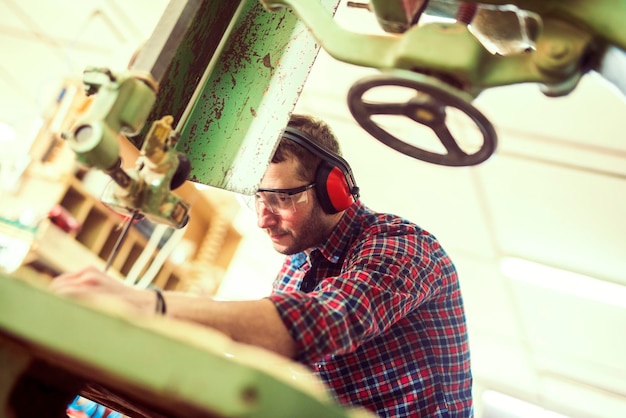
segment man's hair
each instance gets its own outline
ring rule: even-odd
[[[279,163],[291,158],[296,158],[299,162],[298,174],[301,179],[309,182],[314,181],[316,171],[321,161],[321,158],[307,150],[303,147],[288,139],[282,138],[277,148],[271,161],[273,163]],[[316,143],[327,150],[339,155],[341,155],[339,144],[332,130],[324,121],[308,115],[298,114],[292,114],[288,126],[299,130],[306,134],[316,141]]]

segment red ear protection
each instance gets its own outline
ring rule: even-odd
[[[345,175],[338,166],[333,166],[322,160],[316,172],[316,189],[317,195],[323,209],[328,213],[336,213],[349,207],[355,201],[355,197],[352,194]]]
[[[288,139],[298,144],[322,159],[322,160],[316,171],[316,185],[315,190],[320,204],[325,212],[331,214],[339,212],[346,209],[359,198],[359,190],[354,180],[351,169],[347,162],[340,156],[325,149],[319,145],[311,138],[303,132],[297,129],[288,126],[283,134],[283,138]]]

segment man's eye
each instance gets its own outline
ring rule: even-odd
[[[289,195],[283,194],[279,194],[278,196],[277,194],[277,199],[282,203],[283,203],[289,200]]]

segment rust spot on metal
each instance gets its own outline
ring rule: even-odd
[[[284,14],[283,16],[279,17],[281,18],[277,20],[276,29],[279,30],[282,28],[282,24],[285,18]]]
[[[215,103],[214,111],[215,117],[216,119],[220,119],[222,116],[225,106],[226,102],[224,97],[218,97],[220,98],[215,98],[217,99]]]
[[[173,115],[175,120],[179,120],[192,97],[207,66],[219,45],[219,40],[225,32],[236,13],[238,2],[207,2],[202,2],[200,7],[193,16],[193,21],[189,25],[160,84],[157,100],[148,119],[156,120],[165,114]],[[141,137],[145,136],[148,128],[144,128]]]
[[[227,168],[222,171],[223,173],[223,178],[226,178],[231,177],[234,170],[234,166],[233,168],[232,166]]]
[[[228,50],[222,55],[228,58],[223,61],[225,72],[230,74],[237,73],[240,68],[245,67],[246,66],[241,64],[244,62],[250,63],[250,51],[253,50],[250,40],[251,41],[253,34],[258,34],[262,28],[259,24],[255,22],[252,14],[246,14],[244,23],[233,33]]]
[[[270,73],[273,74],[274,70],[274,68],[271,63],[271,60],[270,53],[268,53],[262,58],[262,62],[264,66],[270,69]]]
[[[256,110],[252,107],[250,107],[250,112],[254,118],[255,116],[256,118],[257,114]]]
[[[197,130],[198,127],[196,123],[194,123],[191,127],[190,132],[190,136],[195,138]],[[190,151],[189,143],[188,142],[184,142],[185,148],[186,148],[185,151],[188,152]]]

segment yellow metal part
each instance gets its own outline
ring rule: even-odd
[[[145,143],[142,149],[142,154],[148,162],[152,165],[151,169],[156,172],[161,173],[165,173],[171,166],[168,156],[172,154],[167,152],[169,151],[168,143],[172,130],[173,117],[168,115],[153,123],[148,135]]]

